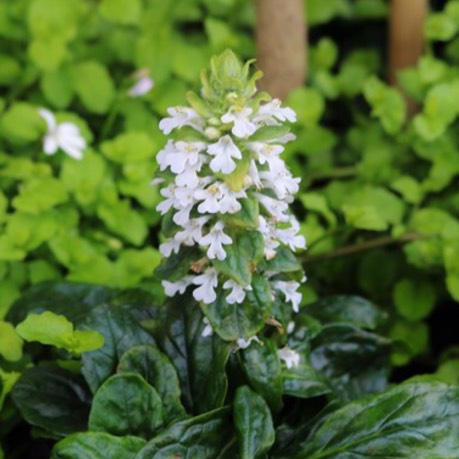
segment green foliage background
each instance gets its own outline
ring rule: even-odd
[[[244,0],[105,0],[99,1],[65,0],[0,0],[0,318],[4,317],[12,303],[28,285],[60,278],[124,288],[141,284],[159,299],[163,294],[151,274],[161,259],[157,251],[159,224],[157,189],[148,185],[155,171],[155,155],[165,142],[156,125],[169,106],[184,104],[187,89],[197,89],[199,72],[211,55],[230,47],[244,59],[256,55],[253,37],[254,15],[252,2]],[[436,304],[459,300],[459,220],[459,195],[456,187],[459,161],[457,128],[459,81],[458,0],[450,0],[444,9],[430,15],[426,28],[429,48],[417,67],[401,73],[402,86],[421,106],[421,112],[409,121],[398,91],[386,85],[385,23],[388,13],[387,3],[381,0],[308,0],[307,11],[311,41],[308,87],[295,90],[286,103],[298,112],[297,142],[286,150],[287,163],[302,180],[302,190],[294,207],[310,247],[304,259],[310,281],[303,287],[307,304],[328,293],[360,293],[384,307],[392,316],[387,334],[400,342],[392,356],[393,364],[402,365],[429,349],[429,329],[426,321]],[[37,110],[40,106],[54,110],[59,121],[69,120],[77,124],[90,145],[82,161],[75,161],[61,152],[50,158],[42,152],[42,139],[47,129]],[[142,98],[127,98],[133,72],[147,67],[156,84],[153,90]],[[348,256],[328,259],[339,248],[375,240],[375,248]]]

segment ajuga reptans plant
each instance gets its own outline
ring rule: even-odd
[[[157,156],[159,171],[154,183],[161,185],[161,194],[165,199],[156,207],[164,217],[163,227],[164,241],[159,248],[166,260],[158,270],[167,296],[183,295],[189,289],[194,299],[200,303],[208,324],[205,333],[217,332],[222,338],[236,341],[240,347],[246,346],[267,322],[286,328],[291,314],[298,311],[301,295],[298,291],[303,273],[293,254],[294,250],[306,248],[304,237],[298,234],[300,225],[289,209],[301,180],[292,176],[280,156],[286,143],[295,139],[287,124],[296,121],[295,113],[264,92],[257,92],[256,83],[261,76],[259,71],[251,72],[252,60],[242,65],[230,50],[212,59],[210,71],[204,71],[201,76],[202,86],[200,94],[188,93],[189,107],[174,107],[167,110],[170,116],[159,122],[162,133],[173,136]]]

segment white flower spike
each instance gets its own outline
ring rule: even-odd
[[[275,266],[283,266],[282,260],[276,264],[276,258],[291,257],[296,250],[305,246],[305,241],[289,206],[299,188],[299,178],[293,178],[281,156],[286,143],[296,138],[288,129],[266,128],[294,121],[297,115],[290,109],[282,106],[278,99],[262,102],[269,96],[255,97],[257,73],[250,77],[248,65],[243,66],[230,50],[213,59],[210,72],[203,72],[201,94],[190,92],[187,97],[191,107],[172,107],[167,110],[169,116],[160,121],[159,128],[167,135],[176,130],[180,130],[157,155],[158,169],[157,176],[163,201],[156,208],[164,216],[167,238],[160,246],[161,254],[172,258],[169,266],[177,266],[187,275],[178,281],[172,274],[166,275],[163,285],[169,296],[189,291],[212,321],[214,330],[206,319],[202,334],[209,337],[212,332],[224,337],[223,329],[228,323],[228,308],[233,308],[243,315],[251,308],[259,307],[256,299],[261,299],[274,320],[281,320],[275,314],[271,304],[276,290],[280,291],[279,297],[292,305],[291,313],[298,311],[301,300],[298,282],[293,281],[293,273],[277,271]],[[253,330],[261,330],[266,313],[247,315],[245,320],[252,323]],[[248,332],[241,329],[241,336],[233,338],[239,349],[245,348],[259,338],[244,339]],[[285,317],[283,325],[285,329],[291,317]],[[295,364],[295,356],[287,365]]]

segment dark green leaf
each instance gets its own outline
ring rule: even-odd
[[[146,345],[141,345],[129,349],[121,358],[118,366],[117,371],[122,372],[133,372],[138,373],[152,386],[156,389],[161,398],[163,404],[165,421],[168,423],[176,418],[184,415],[185,411],[180,401],[181,392],[176,371],[167,356],[162,353],[155,347]]]
[[[338,295],[325,298],[320,300],[315,304],[306,306],[302,311],[316,318],[324,324],[335,323],[348,323],[356,326],[373,330],[382,324],[387,319],[387,314],[369,301],[361,297],[353,296]]]
[[[25,371],[15,385],[12,391],[13,400],[24,418],[31,424],[59,436],[63,436],[86,429],[90,405],[90,394],[82,378],[68,371],[53,366],[51,367],[32,367]]]
[[[134,435],[149,439],[164,425],[162,401],[157,391],[138,374],[127,372],[114,375],[107,379],[97,391],[94,397],[89,418],[89,429],[95,431],[101,431],[119,436]]]
[[[240,455],[241,459],[251,459],[259,457],[268,452],[275,440],[275,434],[271,414],[268,406],[263,398],[246,386],[242,386],[237,389],[234,400],[233,411],[234,421],[239,440],[240,448]]]
[[[128,436],[124,437],[118,437],[102,432],[79,432],[71,435],[55,445],[52,452],[51,459],[106,459],[110,458],[129,459],[133,459],[145,444],[145,440],[141,438]]]
[[[82,325],[82,328],[96,330],[104,336],[105,342],[103,347],[97,350],[85,353],[82,358],[83,362],[82,372],[93,392],[112,374],[114,373],[119,360],[122,354],[130,348],[137,345],[146,344],[155,345],[154,340],[138,323],[128,311],[119,307],[111,307],[107,305],[101,305],[90,311],[87,317],[86,324]]]
[[[242,208],[239,212],[232,214],[225,215],[225,221],[228,225],[233,226],[237,226],[245,228],[256,229],[258,226],[259,208],[259,204],[257,198],[245,198],[247,199],[242,199],[238,202],[241,204]]]
[[[92,308],[111,299],[116,292],[105,287],[92,284],[85,284],[66,282],[44,282],[33,286],[23,293],[20,299],[13,304],[7,316],[8,320],[15,324],[24,320],[29,313],[39,314],[47,310],[55,313],[64,315],[69,320],[77,325],[83,321]]]
[[[189,273],[192,264],[200,258],[201,254],[197,251],[195,247],[182,247],[177,254],[173,254],[168,258],[166,258],[160,266],[155,270],[155,274],[159,279],[171,281],[175,281],[181,279]]]
[[[268,282],[265,278],[258,274],[253,276],[252,287],[252,291],[248,291],[244,300],[241,304],[228,304],[225,299],[228,293],[228,290],[220,290],[214,303],[200,305],[208,318],[214,330],[223,340],[232,341],[242,338],[247,339],[255,334],[262,329],[269,314],[272,299]]]
[[[283,384],[281,363],[279,358],[276,344],[270,340],[263,340],[262,344],[254,342],[248,348],[241,350],[242,364],[245,374],[252,388],[266,400],[271,409],[277,410],[281,408],[282,404]]]
[[[251,283],[253,267],[260,261],[263,256],[264,244],[262,235],[257,231],[249,231],[242,229],[235,234],[230,233],[233,240],[233,244],[225,246],[226,254],[225,260],[212,260],[213,265],[222,273],[230,277],[240,284],[245,286]]]
[[[225,368],[231,349],[230,344],[223,342],[217,335],[206,337],[202,336],[204,326],[202,313],[194,299],[187,297],[182,297],[171,301],[165,305],[161,319],[162,326],[159,330],[158,343],[171,360],[179,376],[183,398],[188,410],[194,413],[202,413],[222,406],[226,395],[228,383]]]
[[[250,141],[264,142],[268,140],[278,139],[284,136],[290,132],[290,128],[287,126],[264,126],[259,129],[250,137]]]
[[[223,408],[183,421],[175,423],[150,441],[138,454],[134,459],[161,459],[182,458],[204,459],[221,457],[220,454],[232,437],[230,414],[228,408]]]
[[[301,444],[296,453],[287,457],[302,459],[343,459],[372,458],[411,459],[416,458],[443,459],[456,457],[459,449],[459,388],[439,383],[415,383],[400,385],[385,393],[352,403],[331,414],[321,426],[307,439]]]
[[[329,393],[331,391],[320,374],[313,369],[307,362],[302,362],[297,367],[287,368],[283,368],[283,383],[284,393],[291,396],[306,399]]]
[[[303,269],[297,258],[292,251],[283,246],[281,246],[276,249],[277,255],[272,259],[268,261],[264,260],[260,263],[260,267],[265,271],[286,272],[294,272]]]
[[[329,385],[340,399],[346,402],[373,393],[384,391],[387,386],[389,355],[390,348],[388,340],[353,326],[341,324],[343,325],[326,325],[322,331],[311,343],[312,350],[310,356],[311,365],[324,376]]]

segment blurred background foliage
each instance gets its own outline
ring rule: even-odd
[[[230,47],[244,59],[256,56],[253,3],[246,0],[0,0],[0,320],[26,287],[44,280],[66,279],[123,288],[141,285],[161,299],[161,289],[151,274],[161,259],[157,251],[160,217],[154,208],[159,200],[157,189],[149,185],[155,170],[155,155],[165,142],[157,123],[171,105],[184,105],[187,89],[198,89],[199,73],[212,55]],[[455,330],[449,324],[458,319],[459,283],[459,194],[456,181],[459,173],[459,1],[434,2],[425,28],[426,52],[417,67],[401,72],[400,81],[407,94],[419,104],[420,112],[408,119],[402,95],[386,83],[388,2],[381,0],[306,0],[306,13],[309,29],[309,72],[307,86],[293,90],[286,103],[298,113],[297,141],[286,149],[285,157],[294,174],[302,177],[302,189],[294,206],[310,249],[302,256],[309,279],[303,288],[307,304],[327,294],[347,293],[364,295],[390,313],[386,333],[396,341],[391,363],[399,367],[420,356],[421,370],[435,371],[440,351],[446,351],[441,370],[452,380],[459,378],[455,349],[448,348],[455,342]],[[42,152],[42,140],[47,127],[36,111],[40,106],[54,111],[58,120],[76,122],[90,146],[80,162],[60,153],[50,158]],[[135,72],[146,67],[156,85],[146,96],[135,98],[127,96]]]

